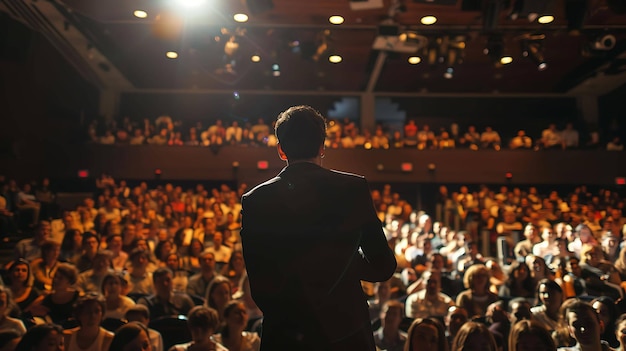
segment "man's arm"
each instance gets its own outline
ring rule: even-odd
[[[361,230],[360,250],[362,254],[359,261],[362,278],[360,279],[372,282],[384,281],[390,278],[395,271],[397,264],[394,254],[389,246],[380,221],[377,216],[366,180],[364,178],[360,189],[358,189],[357,200],[356,204],[363,204],[359,207],[360,215],[364,220]]]

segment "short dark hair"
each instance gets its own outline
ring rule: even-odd
[[[123,350],[124,346],[131,342],[143,331],[148,338],[150,336],[149,332],[146,326],[138,322],[129,322],[116,330],[112,341],[109,350]]]
[[[275,128],[275,133],[281,148],[289,160],[309,159],[317,156],[321,147],[323,146],[326,135],[326,122],[324,117],[316,110],[309,106],[302,105],[291,107],[280,114],[278,117]]]
[[[135,319],[131,316],[139,316],[144,318],[145,319],[149,320],[150,318],[150,312],[147,306],[142,304],[137,304],[129,308],[125,314],[125,318],[130,321],[132,321]]]
[[[70,284],[73,285],[77,282],[78,276],[78,270],[73,265],[65,263],[61,263],[59,264],[58,265],[57,270],[55,274],[60,274],[67,278]]]
[[[160,267],[153,272],[153,282],[156,282],[157,279],[166,275],[169,274],[170,276],[174,274],[172,272],[169,268],[165,267]]]
[[[213,308],[205,306],[194,306],[189,312],[187,316],[187,321],[189,328],[201,328],[205,330],[211,330],[215,332],[219,324],[219,319],[218,312]]]
[[[55,331],[59,336],[63,336],[63,331],[61,327],[57,325],[53,324],[39,324],[41,325],[36,325],[28,329],[16,347],[14,351],[31,351],[41,343],[42,343],[46,336],[48,336],[51,332]]]
[[[73,312],[74,318],[80,322],[80,318],[79,318],[81,314],[85,308],[89,303],[94,303],[100,305],[103,317],[106,310],[106,305],[104,297],[100,293],[90,292],[85,295],[79,298],[76,302],[73,307],[74,308]]]

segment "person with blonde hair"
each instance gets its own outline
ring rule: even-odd
[[[466,289],[459,294],[456,299],[456,306],[465,308],[467,310],[470,317],[475,316],[483,316],[490,304],[498,300],[498,296],[489,290],[490,282],[490,273],[484,264],[476,264],[471,266],[467,269],[463,278],[463,282]]]

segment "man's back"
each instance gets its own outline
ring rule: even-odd
[[[366,303],[359,280],[380,281],[388,279],[394,272],[396,265],[393,254],[387,245],[380,223],[374,210],[367,183],[362,177],[328,170],[309,162],[292,163],[275,178],[255,188],[242,197],[242,240],[253,298],[264,313],[264,325],[263,344],[269,346],[278,340],[292,337],[319,342],[318,346],[348,337],[366,329],[372,339]],[[359,245],[367,259],[356,253]]]

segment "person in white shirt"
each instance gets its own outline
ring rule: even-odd
[[[547,129],[543,130],[541,138],[538,143],[538,146],[545,149],[558,148],[562,148],[562,141],[560,133],[556,130],[556,125],[552,123]]]
[[[561,133],[561,137],[564,149],[578,148],[579,144],[579,132],[573,128],[573,123],[567,123],[565,129]]]
[[[532,251],[535,256],[544,257],[550,255],[554,256],[559,254],[558,246],[556,240],[557,237],[553,230],[550,226],[543,226],[540,230],[543,241],[540,242],[534,245]]]

